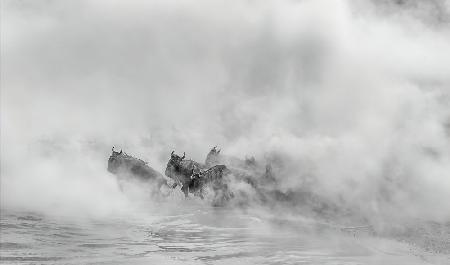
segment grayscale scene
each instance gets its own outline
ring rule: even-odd
[[[1,129],[0,264],[209,264],[280,264],[381,265],[450,264],[450,0],[129,0],[0,0],[1,33],[0,114]]]

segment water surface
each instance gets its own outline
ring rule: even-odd
[[[2,210],[1,221],[1,239],[0,252],[2,264],[187,264],[430,264],[450,264],[450,259],[446,256],[427,253],[408,243],[388,238],[375,236],[370,231],[354,232],[346,231],[355,229],[337,229],[334,225],[311,223],[305,219],[277,221],[269,220],[250,214],[225,208],[209,207],[201,205],[165,214],[148,212],[93,219],[43,215],[30,212],[21,212]]]

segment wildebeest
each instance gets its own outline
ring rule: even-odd
[[[185,159],[185,154],[182,156],[177,155],[172,152],[171,157],[167,165],[165,172],[166,176],[174,180],[176,184],[181,185],[181,189],[187,197],[189,193],[202,197],[205,186],[210,186],[214,192],[215,195],[219,194],[223,194],[221,201],[222,200],[231,196],[224,177],[231,172],[223,165],[217,165],[207,169],[201,164],[192,160]]]
[[[217,146],[214,146],[207,155],[206,159],[205,160],[205,164],[207,167],[211,167],[215,165],[223,164],[230,168],[233,168],[247,170],[254,170],[261,166],[259,166],[254,157],[253,157],[242,159],[232,156],[221,154],[221,149],[217,149]]]
[[[172,150],[171,156],[169,160],[165,171],[165,175],[175,181],[174,188],[179,184],[182,188],[183,192],[187,195],[187,191],[186,190],[191,180],[192,173],[195,168],[203,170],[204,166],[197,162],[189,159],[185,159],[185,152],[182,157],[176,154]]]
[[[267,170],[271,165],[264,167],[256,161],[254,157],[242,159],[235,157],[227,155],[221,154],[221,149],[217,149],[217,145],[210,150],[205,160],[205,164],[209,167],[216,165],[222,164],[227,166],[227,167],[233,174],[237,179],[248,183],[252,186],[256,188],[258,182],[267,174]]]
[[[158,184],[158,187],[166,183],[163,175],[149,166],[148,167],[147,163],[139,159],[129,155],[125,153],[121,150],[120,152],[114,151],[114,146],[112,149],[112,153],[108,160],[108,171],[116,175],[121,176],[128,177],[132,177],[142,181],[150,181]]]
[[[187,186],[189,192],[194,194],[203,198],[204,189],[209,186],[212,190],[216,201],[218,200],[222,202],[229,199],[233,196],[232,192],[229,190],[228,183],[229,179],[226,178],[232,173],[227,169],[225,165],[216,165],[206,170],[202,170],[195,167],[191,176],[191,180]]]

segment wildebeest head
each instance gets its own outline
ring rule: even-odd
[[[214,146],[210,151],[211,155],[212,154],[218,155],[220,153],[221,149],[217,149],[217,146]]]
[[[169,160],[168,164],[175,165],[173,166],[178,166],[182,163],[181,162],[185,157],[185,153],[183,153],[183,156],[180,156],[174,153],[174,151],[172,151],[170,160]]]
[[[192,168],[192,172],[191,179],[199,178],[201,177],[203,173],[201,169],[197,166],[195,166]]]
[[[219,164],[220,164],[221,161],[220,154],[221,149],[217,149],[217,146],[214,146],[210,151],[207,156],[205,162],[205,164],[209,167]]]
[[[113,146],[112,151],[112,153],[108,160],[108,171],[112,173],[116,173],[121,166],[123,162],[123,152],[121,149],[120,152],[116,152]]]
[[[185,153],[183,153],[183,156],[180,156],[174,153],[174,151],[172,151],[170,160],[168,162],[165,173],[168,177],[178,181],[179,177],[178,175],[182,174],[183,172],[182,162],[185,157]]]

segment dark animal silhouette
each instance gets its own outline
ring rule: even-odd
[[[233,168],[245,170],[254,170],[261,166],[259,166],[254,157],[253,157],[242,159],[233,156],[225,155],[221,154],[221,149],[217,149],[217,146],[214,146],[207,155],[205,162],[206,167],[211,167],[215,165],[218,165],[223,164],[230,168]]]
[[[217,149],[217,145],[210,150],[205,160],[205,165],[208,167],[221,164],[226,165],[227,167],[237,179],[246,182],[255,188],[264,176],[267,175],[268,168],[270,168],[270,164],[264,167],[256,161],[254,157],[242,159],[232,156],[221,154],[221,149]]]
[[[204,188],[209,185],[213,189],[215,196],[222,193],[220,200],[222,200],[231,197],[230,193],[228,190],[228,186],[224,177],[231,172],[223,165],[217,165],[207,169],[201,164],[192,160],[185,159],[185,154],[182,156],[176,155],[173,150],[170,160],[167,165],[165,173],[167,177],[172,179],[177,183],[173,186],[181,185],[181,189],[186,197],[190,192],[197,196],[203,197]]]
[[[221,155],[220,154],[221,149],[217,149],[217,146],[214,146],[207,155],[207,156],[205,160],[205,164],[207,167],[211,167],[220,164],[220,161],[223,160]]]
[[[185,152],[182,157],[176,154],[172,150],[171,156],[169,160],[165,171],[165,175],[175,181],[173,188],[179,185],[186,188],[191,180],[191,176],[194,168],[202,169],[205,167],[199,163],[189,159],[185,159]]]
[[[222,202],[229,199],[234,196],[228,187],[228,180],[227,176],[232,173],[227,169],[225,165],[217,165],[205,170],[201,170],[197,168],[194,168],[191,176],[191,180],[187,186],[187,191],[203,198],[204,188],[208,186],[213,189],[211,190],[214,192],[215,200],[219,200]]]
[[[129,155],[123,152],[122,150],[119,152],[114,151],[114,146],[112,149],[112,153],[108,160],[108,171],[116,175],[123,177],[130,177],[135,178],[142,181],[149,181],[157,183],[159,188],[160,186],[166,183],[164,176],[160,173],[147,165],[147,163],[139,159]]]

